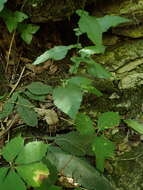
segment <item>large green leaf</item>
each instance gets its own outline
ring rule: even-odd
[[[12,112],[14,108],[16,100],[17,100],[18,94],[19,93],[14,93],[10,99],[6,101],[6,103],[4,105],[2,112],[0,112],[0,119],[2,119],[9,116]]]
[[[39,187],[42,183],[44,179],[48,178],[49,174],[49,171],[47,167],[43,163],[39,162],[37,163],[36,163],[25,165],[17,166],[16,169],[18,172],[18,173],[24,180],[29,186],[35,187]]]
[[[110,141],[104,137],[103,136],[97,137],[99,136],[95,137],[94,141],[92,145],[92,148],[96,156],[96,166],[99,171],[103,172],[104,170],[104,165],[105,159],[113,156],[114,155],[115,145]]]
[[[62,151],[58,148],[54,147],[50,147],[47,155],[47,159],[54,165],[56,166],[57,170],[63,174],[65,176],[67,176],[73,178],[75,182],[79,183],[79,184],[88,189],[95,190],[113,190],[113,188],[107,179],[96,170],[89,164],[86,161],[72,155],[66,153]]]
[[[19,23],[28,18],[28,17],[25,13],[18,11],[13,12],[7,9],[5,9],[1,12],[0,16],[4,19],[4,23],[5,22],[7,27],[10,33],[11,32],[12,32],[17,28],[18,24]]]
[[[17,137],[11,140],[6,145],[2,150],[2,155],[6,161],[7,160],[8,162],[12,162],[14,159],[19,153],[23,147],[24,145],[24,140],[23,138],[19,136],[20,137]]]
[[[4,4],[9,0],[0,0],[0,11],[2,11],[4,7]]]
[[[120,121],[120,118],[119,113],[115,112],[106,112],[104,113],[103,113],[99,116],[98,121],[98,127],[101,131],[102,130],[114,127],[119,125]]]
[[[99,23],[102,30],[102,32],[106,32],[110,27],[114,27],[122,23],[129,22],[132,20],[122,17],[118,16],[114,16],[106,15],[106,16],[99,18],[97,18],[98,23]]]
[[[25,87],[33,94],[40,95],[44,95],[52,92],[52,90],[51,86],[44,84],[41,82],[33,82],[29,85]]]
[[[32,63],[35,65],[37,65],[46,61],[50,59],[56,60],[60,60],[66,57],[67,54],[69,50],[76,47],[78,45],[70,45],[68,46],[56,46],[53,48],[43,53],[43,54],[36,58],[36,60]]]
[[[68,115],[73,119],[75,119],[77,113],[80,107],[80,106],[82,99],[82,91],[75,85],[68,85],[65,87],[58,87],[54,89],[53,94],[54,104],[62,111]]]
[[[94,138],[94,135],[82,135],[77,132],[74,131],[67,134],[59,135],[58,135],[55,137],[54,138],[55,142],[59,147],[66,152],[67,152],[73,155],[82,156],[89,154],[92,154],[91,145]]]
[[[44,142],[38,141],[37,142],[35,141],[33,142],[31,142],[25,145],[25,147],[23,148],[15,161],[18,164],[26,164],[42,160],[42,159],[45,155],[47,151],[48,145],[43,143]]]
[[[26,190],[25,184],[24,183],[14,170],[10,170],[7,176],[6,176],[4,181],[2,183],[0,180],[0,189],[3,190]]]
[[[38,31],[40,27],[36,25],[32,24],[25,24],[21,23],[23,24],[18,25],[18,29],[20,33],[21,38],[28,44],[30,44],[32,40],[34,34]]]
[[[89,116],[86,115],[82,113],[81,113],[77,114],[77,116],[75,122],[76,129],[81,133],[79,134],[87,135],[94,134],[95,130],[93,126],[93,123]]]
[[[84,33],[86,33],[88,37],[97,47],[97,48],[100,52],[100,53],[104,52],[104,48],[105,49],[103,45],[102,44],[102,29],[98,21],[97,22],[97,18],[93,16],[88,16],[90,15],[86,14],[87,12],[82,10],[78,10],[77,13],[80,17],[78,24],[81,32]]]
[[[130,120],[124,120],[125,123],[130,127],[136,131],[141,134],[143,134],[143,123],[139,123],[138,121],[129,119]]]
[[[21,96],[18,97],[17,107],[17,111],[20,116],[25,123],[30,126],[34,126],[38,125],[37,113],[35,112],[33,108],[35,107],[26,99]]]

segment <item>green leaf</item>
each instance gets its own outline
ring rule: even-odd
[[[19,153],[23,147],[24,145],[24,140],[23,138],[19,136],[20,137],[17,137],[11,140],[6,145],[2,150],[2,155],[6,161],[11,162],[14,160],[14,159]]]
[[[56,183],[58,179],[58,173],[56,167],[52,165],[49,161],[49,159],[48,161],[45,157],[43,160],[43,162],[47,167],[49,170],[49,174],[48,178],[44,179],[43,183],[39,186],[41,187],[36,187],[35,190],[47,190],[47,186],[49,190],[50,190],[50,187]]]
[[[83,88],[92,84],[92,80],[85,77],[80,76],[76,76],[74,77],[70,77],[72,78],[68,79],[68,83],[71,84],[73,84],[79,86],[79,87],[85,89]]]
[[[62,150],[69,153],[73,155],[80,156],[84,156],[88,154],[91,154],[92,153],[91,146],[92,141],[94,137],[93,135],[82,135],[77,132],[74,131],[66,134],[60,135],[56,135],[58,136],[54,137],[55,143],[60,147],[61,147]]]
[[[81,11],[86,13],[85,14],[81,14],[80,15],[78,11],[77,13],[80,17],[78,24],[81,32],[84,33],[86,33],[89,39],[96,45],[99,52],[102,53],[104,52],[105,48],[102,44],[102,29],[98,21],[97,22],[97,18],[93,16],[89,16],[86,11]]]
[[[18,98],[17,107],[17,111],[21,118],[26,124],[30,126],[34,126],[38,125],[37,113],[35,112],[33,108],[35,107],[26,99],[20,96]]]
[[[10,99],[9,97],[9,101],[8,99],[4,105],[2,112],[0,112],[0,119],[2,119],[9,116],[12,112],[14,108],[16,100],[17,100],[18,94],[19,93],[14,93],[11,97]]]
[[[128,119],[130,120],[124,120],[125,123],[130,127],[136,131],[141,134],[143,134],[143,124],[138,122],[139,121]]]
[[[38,31],[40,27],[36,25],[32,24],[25,24],[21,23],[23,24],[18,25],[18,30],[21,34],[20,35],[23,40],[28,44],[30,44],[32,40],[34,34]]]
[[[9,168],[5,167],[1,167],[0,170],[0,189],[3,189],[1,187],[7,175]]]
[[[3,182],[1,183],[0,184],[0,189],[5,190],[26,190],[25,184],[24,183],[21,179],[17,174],[17,173],[12,170],[10,170],[10,171]]]
[[[98,125],[97,125],[100,130],[103,130],[117,126],[119,126],[120,120],[120,118],[119,113],[115,112],[107,112],[103,113],[99,116],[98,121]]]
[[[120,24],[128,22],[131,22],[131,20],[123,17],[118,16],[114,16],[106,15],[106,16],[99,18],[97,18],[98,23],[99,23],[102,30],[102,32],[106,32],[110,27],[114,27]]]
[[[27,90],[27,91],[24,92],[25,95],[29,98],[33,100],[45,102],[46,95],[39,95],[33,94]]]
[[[86,115],[82,113],[81,113],[77,114],[77,116],[75,122],[76,128],[80,133],[84,135],[84,134],[87,135],[94,134],[95,130],[93,126],[93,123],[89,116]]]
[[[38,161],[41,161],[42,159],[45,155],[47,151],[48,145],[43,143],[44,142],[38,141],[37,142],[35,141],[33,142],[31,142],[25,145],[25,147],[23,148],[15,161],[18,164],[26,164]]]
[[[62,190],[62,187],[60,186],[53,185],[51,186],[46,190]]]
[[[99,54],[102,52],[97,48],[99,47],[93,46],[86,46],[86,47],[81,49],[80,51],[79,49],[79,54],[80,52],[81,56],[87,56],[87,57],[95,54]]]
[[[69,177],[73,178],[75,182],[90,190],[113,190],[112,186],[111,185],[107,179],[102,175],[93,167],[84,160],[74,156],[70,154],[68,154],[60,150],[59,148],[55,147],[49,147],[49,151],[47,155],[47,159],[56,167],[59,172],[62,172],[63,175]]]
[[[17,28],[18,24],[19,23],[28,18],[28,17],[25,13],[18,11],[13,12],[7,9],[5,9],[1,12],[0,16],[3,18],[6,25],[10,33],[12,32]]]
[[[27,88],[32,94],[39,95],[47,95],[47,94],[52,92],[52,88],[48,85],[44,84],[41,82],[32,82],[30,85],[26,86],[26,90]]]
[[[53,48],[47,51],[38,57],[36,59],[33,63],[35,65],[37,65],[46,61],[50,59],[56,60],[60,60],[66,57],[67,54],[69,50],[76,47],[78,45],[71,45],[67,46],[56,46]]]
[[[96,157],[96,166],[99,171],[103,172],[104,170],[104,165],[105,159],[110,157],[114,156],[115,145],[110,141],[104,137],[102,136],[98,137],[95,137],[94,141],[92,145],[93,152],[95,153]]]
[[[18,173],[24,180],[29,186],[35,187],[39,187],[42,183],[44,179],[48,178],[49,174],[49,171],[47,167],[43,163],[39,162],[40,163],[36,163],[25,165],[23,165],[16,167],[16,169]]]
[[[6,0],[0,0],[0,11],[2,11],[4,7],[4,4],[8,1]]]
[[[73,119],[75,119],[77,113],[80,107],[80,106],[82,99],[82,94],[81,89],[74,85],[69,85],[65,87],[58,87],[54,89],[53,94],[54,104],[62,111],[68,115]]]
[[[98,64],[95,62],[92,64],[87,65],[87,70],[90,75],[94,76],[94,77],[107,79],[111,77],[112,75],[107,71],[106,71],[102,65]]]
[[[75,56],[73,56],[73,58],[72,56],[70,60],[74,63],[76,64],[72,65],[69,71],[72,75],[72,73],[76,74],[80,65],[80,63],[84,61],[84,58]]]

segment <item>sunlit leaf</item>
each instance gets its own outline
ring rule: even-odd
[[[43,54],[36,58],[36,60],[32,63],[35,65],[37,65],[46,61],[50,59],[56,60],[60,60],[64,58],[65,58],[65,57],[70,49],[74,48],[78,45],[71,45],[67,46],[56,46],[53,48],[43,53]]]
[[[115,145],[110,141],[104,137],[103,136],[97,137],[99,136],[95,137],[94,141],[92,145],[93,152],[95,153],[96,157],[96,166],[99,171],[103,172],[104,170],[105,159],[112,157],[114,155]]]
[[[120,121],[120,118],[119,113],[115,112],[107,112],[103,113],[99,116],[98,121],[98,125],[97,125],[100,130],[102,130],[114,127],[119,125]]]
[[[54,89],[53,94],[54,104],[62,111],[68,115],[73,119],[75,119],[77,113],[80,107],[80,106],[82,99],[82,93],[80,89],[81,88],[79,88],[75,85],[69,85],[65,87],[58,87]]]
[[[136,131],[141,134],[143,134],[143,123],[139,123],[138,121],[129,119],[130,120],[124,120],[125,123],[130,127]]]
[[[4,7],[4,4],[9,0],[1,0],[0,3],[0,11],[2,11]]]
[[[17,166],[16,169],[18,173],[24,180],[29,186],[35,187],[39,187],[42,183],[44,179],[48,178],[49,174],[49,171],[47,167],[43,163],[39,162],[40,163],[34,163],[26,165]]]
[[[23,147],[24,145],[24,140],[23,138],[19,136],[20,137],[15,137],[14,139],[10,140],[2,150],[2,155],[6,161],[7,160],[8,162],[12,162],[13,160],[19,153]]]
[[[42,159],[45,155],[47,151],[48,145],[43,143],[44,142],[38,141],[37,142],[35,141],[33,142],[31,142],[25,145],[26,146],[22,149],[15,162],[18,164],[26,164],[42,160]]]

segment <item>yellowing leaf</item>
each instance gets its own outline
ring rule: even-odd
[[[47,167],[43,163],[39,162],[40,163],[34,163],[26,165],[23,165],[16,167],[16,169],[18,173],[24,180],[28,185],[34,187],[38,187],[42,184],[43,180],[48,178],[49,174],[49,171]]]

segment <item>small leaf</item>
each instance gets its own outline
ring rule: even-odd
[[[86,46],[86,47],[81,49],[80,51],[79,49],[79,54],[80,52],[81,56],[87,56],[87,57],[95,54],[99,54],[102,52],[97,48],[99,47],[93,46]]]
[[[80,106],[82,99],[82,94],[81,89],[74,85],[69,85],[65,87],[58,87],[54,89],[53,94],[54,104],[62,111],[68,115],[73,119],[75,119],[77,113],[80,107]]]
[[[56,46],[53,48],[47,51],[38,57],[37,58],[33,63],[35,65],[37,65],[46,61],[50,59],[56,60],[60,60],[64,58],[65,58],[69,50],[76,47],[78,45],[71,45],[67,46]]]
[[[19,136],[20,137],[17,137],[11,140],[6,145],[2,150],[2,155],[6,161],[11,162],[14,160],[14,159],[19,153],[24,146],[24,140],[23,138]]]
[[[9,116],[12,112],[14,108],[16,100],[17,100],[18,94],[19,93],[14,93],[9,100],[8,99],[4,105],[2,112],[0,112],[0,119],[2,119]]]
[[[38,125],[37,113],[35,112],[33,108],[35,107],[26,99],[20,96],[18,98],[17,107],[17,111],[20,116],[25,123],[30,126],[34,126]]]
[[[4,23],[5,22],[10,33],[12,32],[17,28],[18,24],[19,23],[28,18],[28,17],[25,13],[18,11],[13,12],[8,9],[4,9],[1,13],[2,14],[0,14],[3,19],[4,19]]]
[[[1,187],[7,175],[9,168],[7,167],[1,167],[0,170],[0,189],[3,189]]]
[[[17,174],[17,173],[12,170],[10,170],[10,171],[7,176],[6,176],[4,181],[2,182],[4,183],[0,183],[0,189],[3,190],[26,190],[25,184],[24,183],[21,179]]]
[[[125,123],[130,127],[136,131],[141,134],[143,134],[143,124],[138,122],[139,121],[128,119],[130,120],[124,120]]]
[[[106,112],[104,113],[103,113],[99,116],[98,121],[98,128],[101,130],[103,130],[114,127],[119,125],[120,121],[120,117],[118,113],[116,112]]]
[[[80,156],[84,156],[92,153],[91,146],[91,144],[93,140],[94,136],[93,135],[85,134],[87,135],[82,135],[77,132],[73,131],[74,132],[70,132],[66,134],[61,135],[57,135],[55,138],[54,136],[55,142],[59,147],[61,147],[62,150],[69,153],[73,155]]]
[[[39,95],[33,94],[27,90],[27,91],[24,92],[25,95],[29,98],[33,100],[44,102],[45,102],[46,95]]]
[[[84,86],[88,86],[92,84],[92,80],[85,77],[80,76],[76,76],[74,77],[70,77],[72,78],[68,79],[68,83],[76,85],[80,87],[81,89],[83,87],[84,89]]]
[[[16,171],[17,170],[19,174],[29,186],[35,187],[39,187],[42,183],[44,179],[47,179],[49,175],[49,171],[47,167],[43,163],[39,162],[40,163],[36,163],[25,165],[23,165],[16,167]]]
[[[80,30],[82,33],[86,33],[88,37],[97,47],[97,48],[100,53],[103,53],[105,49],[103,45],[102,44],[102,29],[98,21],[97,22],[97,18],[93,16],[89,16],[86,11],[85,12],[84,10],[85,14],[80,14],[80,18],[78,23]]]
[[[94,77],[107,79],[111,77],[112,76],[109,72],[104,69],[104,67],[99,64],[95,63],[94,64],[90,64],[87,66],[87,70],[90,75],[94,76]]]
[[[82,113],[81,113],[77,114],[77,116],[75,122],[76,128],[81,134],[86,135],[94,134],[95,130],[94,131],[93,123],[89,116],[86,115]]]
[[[114,16],[106,15],[106,16],[99,18],[97,18],[97,20],[100,25],[102,29],[102,32],[106,32],[110,27],[114,27],[120,24],[128,22],[131,22],[131,20],[123,17],[118,16]]]
[[[114,155],[115,145],[110,141],[104,137],[102,136],[98,137],[95,137],[94,141],[92,145],[93,152],[95,153],[96,157],[96,166],[99,171],[103,172],[104,170],[104,165],[105,159],[113,156]]]
[[[42,159],[45,155],[47,151],[48,145],[43,143],[44,142],[38,141],[37,142],[35,141],[33,142],[31,142],[25,145],[26,146],[22,149],[15,162],[18,164],[26,164],[38,161],[41,161]]]
[[[47,85],[42,83],[43,82],[33,82],[29,85],[25,87],[33,94],[40,95],[46,95],[44,94],[48,95],[47,94],[52,92],[52,88],[51,87]]]
[[[18,28],[18,29],[21,34],[20,35],[23,40],[28,44],[30,44],[32,40],[34,34],[38,31],[40,27],[36,25],[32,24],[23,24],[23,23],[19,25]]]
[[[0,11],[2,11],[4,7],[4,4],[9,0],[1,0],[0,3]]]

